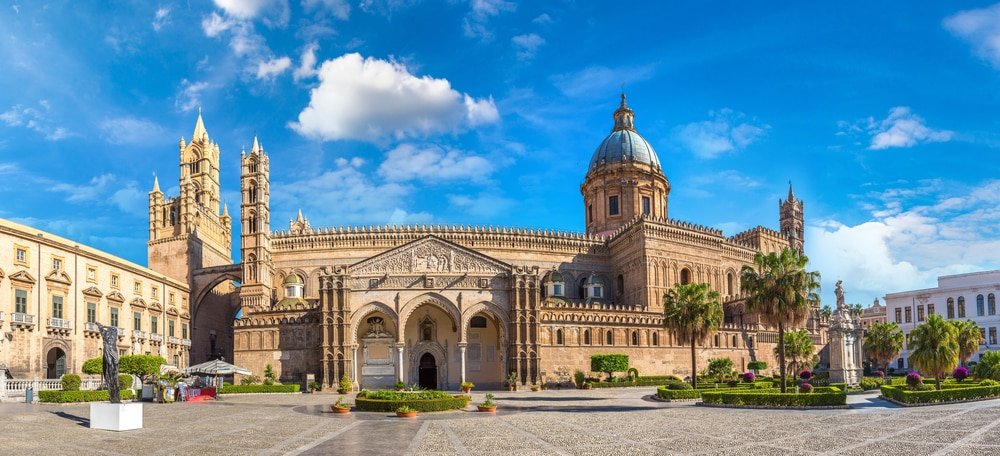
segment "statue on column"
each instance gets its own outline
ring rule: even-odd
[[[863,369],[860,363],[863,340],[863,329],[854,314],[853,316],[845,303],[844,290],[842,280],[837,280],[835,292],[837,300],[837,309],[830,318],[829,333],[830,368],[830,378],[831,382],[845,383],[851,386],[857,385],[863,376]]]
[[[103,379],[107,389],[108,389],[110,402],[116,404],[121,403],[120,392],[120,387],[118,378],[119,372],[119,356],[117,346],[118,332],[118,328],[114,326],[107,326],[97,323],[98,330],[102,336],[103,342]]]

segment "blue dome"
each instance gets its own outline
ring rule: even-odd
[[[622,94],[620,107],[613,114],[615,124],[611,133],[606,137],[595,151],[591,160],[588,170],[592,170],[599,165],[631,161],[650,165],[656,169],[661,169],[661,165],[653,147],[634,129],[634,112],[626,105],[625,96]]]

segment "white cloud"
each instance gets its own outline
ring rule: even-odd
[[[0,114],[0,121],[10,127],[23,127],[43,135],[47,141],[57,141],[77,135],[65,128],[54,124],[49,115],[50,106],[47,100],[40,100],[38,103],[41,109],[19,104],[12,106],[6,111]]]
[[[215,5],[220,8],[230,15],[242,19],[253,19],[270,7],[281,2],[274,0],[214,0]]]
[[[541,45],[545,44],[545,40],[538,35],[533,33],[529,34],[523,34],[512,37],[512,43],[517,47],[517,56],[519,60],[530,60],[534,58],[537,50]]]
[[[361,0],[359,3],[359,8],[367,13],[374,14],[378,14],[390,18],[394,12],[411,7],[419,2],[419,0]]]
[[[378,169],[379,174],[389,181],[402,181],[419,180],[431,184],[459,181],[483,182],[487,180],[495,168],[490,161],[483,157],[466,153],[462,151],[435,145],[417,145],[406,143],[398,146],[388,152],[385,160]]]
[[[201,24],[203,31],[207,37],[215,37],[228,30],[236,24],[235,20],[223,17],[215,12],[213,12],[203,18]]]
[[[943,22],[944,27],[952,33],[971,44],[976,54],[989,62],[996,68],[1000,69],[1000,3],[985,8],[979,9],[964,10],[946,18]]]
[[[649,79],[654,75],[654,65],[611,68],[603,66],[592,66],[579,71],[552,76],[552,83],[565,95],[571,97],[604,97],[611,93],[617,93],[622,86]]]
[[[460,131],[470,126],[496,122],[499,116],[492,98],[477,99],[454,90],[448,80],[411,74],[405,66],[397,62],[363,57],[355,52],[323,63],[318,73],[320,84],[311,91],[310,103],[290,126],[302,135],[323,140],[354,139],[374,142],[388,138],[424,137],[436,133]]]
[[[543,13],[533,18],[532,22],[536,24],[548,24],[553,22],[553,20],[549,14],[547,13]]]
[[[175,98],[175,107],[184,113],[202,105],[201,99],[203,92],[209,88],[210,84],[204,81],[200,82],[192,82],[185,79],[181,81],[181,88],[178,94]]]
[[[169,17],[171,10],[169,7],[161,7],[157,9],[153,19],[152,26],[155,31],[160,31],[162,27],[170,23]]]
[[[266,61],[262,61],[258,63],[256,71],[256,78],[263,80],[272,80],[286,71],[291,67],[291,59],[288,56],[284,57],[276,58]]]
[[[709,116],[712,120],[691,123],[675,129],[674,138],[684,148],[691,151],[701,158],[711,159],[723,154],[742,150],[765,135],[769,125],[761,124],[754,118],[748,118],[745,114],[733,111],[727,107],[718,111],[710,111]]]
[[[146,214],[148,210],[148,194],[139,189],[135,181],[128,181],[122,182],[112,174],[104,174],[91,178],[87,183],[81,184],[62,182],[57,182],[50,179],[33,176],[28,176],[28,180],[33,180],[39,183],[39,187],[47,189],[52,192],[64,194],[67,202],[78,204],[112,204],[122,212],[137,216]]]
[[[853,225],[834,220],[810,221],[806,229],[807,250],[812,266],[822,273],[825,293],[829,295],[836,280],[844,279],[845,287],[856,292],[848,301],[867,303],[887,293],[935,286],[936,276],[997,268],[1000,262],[995,254],[1000,248],[1000,180],[989,180],[969,188],[957,183],[944,183],[933,181],[916,182],[905,188],[892,188],[866,195],[864,206],[872,213],[869,220]]]
[[[349,19],[350,13],[350,4],[345,0],[302,0],[303,8],[309,11],[317,10],[319,12],[327,12],[337,18],[343,20]]]
[[[470,13],[464,18],[463,25],[463,30],[466,37],[472,38],[476,38],[484,42],[492,41],[494,37],[493,31],[489,24],[490,19],[504,12],[511,12],[516,10],[517,4],[515,3],[503,0],[470,0]]]
[[[909,107],[893,107],[888,117],[877,123],[869,119],[868,131],[872,138],[869,149],[876,150],[898,147],[908,148],[920,143],[941,142],[946,142],[952,139],[954,132],[945,130],[934,130],[927,127],[922,118],[912,113]]]
[[[99,122],[98,126],[101,131],[101,137],[110,144],[121,145],[130,145],[147,144],[163,138],[166,136],[166,129],[152,121],[128,116],[113,118],[107,118]]]
[[[299,81],[303,79],[312,78],[317,74],[316,65],[317,60],[316,56],[316,52],[318,49],[318,44],[314,42],[308,44],[303,50],[299,66],[293,71],[293,77],[295,81]]]

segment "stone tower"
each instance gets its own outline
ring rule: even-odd
[[[241,254],[244,280],[240,289],[240,301],[244,316],[251,312],[270,308],[272,296],[271,242],[269,228],[270,224],[269,199],[269,158],[255,135],[250,153],[243,152],[241,159],[241,191],[242,195],[241,212]]]
[[[799,253],[804,253],[804,219],[803,202],[795,197],[791,183],[789,183],[788,198],[783,201],[779,199],[780,232],[789,239],[789,246],[799,251]]]
[[[611,132],[594,152],[581,191],[584,198],[584,212],[587,234],[608,234],[637,217],[667,218],[667,208],[670,185],[662,170],[660,162],[653,148],[635,129],[633,110],[626,105],[626,95],[622,93],[620,106],[613,113],[614,125]]]
[[[165,197],[159,186],[158,178],[154,178],[154,188],[149,194],[149,227],[148,264],[149,268],[186,283],[190,283],[190,271],[206,267],[232,264],[231,251],[232,220],[225,209],[220,215],[219,160],[219,145],[211,140],[199,112],[190,144],[181,138],[179,143],[180,157],[180,168],[179,197]]]

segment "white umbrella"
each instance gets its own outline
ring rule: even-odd
[[[196,374],[203,374],[216,376],[233,374],[252,375],[252,371],[225,362],[221,360],[214,360],[186,368],[183,372],[187,375]]]

